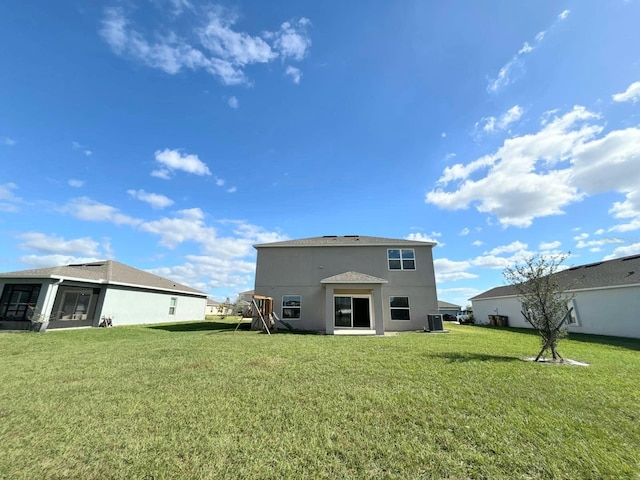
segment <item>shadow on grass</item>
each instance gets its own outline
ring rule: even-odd
[[[633,350],[640,351],[640,339],[635,339],[631,338],[583,334],[571,333],[567,336],[569,340],[574,341],[599,344],[613,346]]]
[[[236,329],[237,323],[210,321],[205,321],[203,322],[189,322],[172,324],[168,324],[148,326],[147,328],[157,330],[162,330],[172,332],[195,332],[210,331],[214,332],[218,331],[233,331]],[[250,330],[250,322],[242,322],[237,330]]]
[[[508,362],[520,360],[516,357],[484,354],[464,353],[456,352],[442,352],[444,353],[430,354],[426,356],[443,359],[449,363],[464,363],[474,361]]]

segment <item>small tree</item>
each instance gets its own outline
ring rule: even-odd
[[[231,303],[229,297],[226,297],[225,302],[218,307],[221,319],[225,319],[230,309],[232,304]]]
[[[539,361],[543,354],[549,350],[554,361],[563,360],[557,350],[558,343],[566,334],[567,330],[565,320],[572,310],[568,308],[568,303],[573,296],[565,293],[567,286],[559,286],[557,275],[568,255],[563,254],[556,256],[535,255],[526,259],[521,263],[505,269],[503,273],[506,282],[517,289],[519,301],[524,305],[522,313],[526,320],[540,335],[542,342],[542,347],[534,361]]]

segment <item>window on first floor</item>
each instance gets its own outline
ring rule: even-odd
[[[388,249],[388,268],[391,270],[416,270],[415,259],[415,254],[414,249]]]
[[[36,304],[40,293],[41,284],[8,284],[4,287],[0,302],[0,319],[11,320],[30,320],[35,311]]]
[[[170,302],[169,311],[169,315],[175,315],[175,313],[177,305],[177,298],[175,297],[171,297]]]
[[[284,295],[282,298],[282,315],[283,319],[299,319],[301,314],[301,295]]]
[[[391,316],[391,320],[409,321],[410,319],[409,297],[405,296],[390,296],[389,299]]]
[[[576,326],[579,325],[577,312],[575,299],[570,299],[567,303],[567,307],[570,311],[566,318],[566,322],[568,325],[572,325]]]

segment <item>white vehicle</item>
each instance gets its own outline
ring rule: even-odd
[[[456,316],[456,320],[460,323],[469,323],[473,314],[474,313],[470,310],[461,310]]]

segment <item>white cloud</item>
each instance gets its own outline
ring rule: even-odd
[[[297,84],[299,84],[301,80],[302,74],[301,70],[295,67],[288,65],[285,71],[285,74],[291,77],[293,82]]]
[[[558,241],[553,241],[551,242],[541,242],[539,246],[539,250],[544,251],[550,250],[554,250],[560,247],[562,242]]]
[[[62,237],[55,235],[48,235],[38,232],[30,232],[17,235],[17,238],[21,239],[22,243],[17,246],[23,250],[34,251],[38,253],[55,254],[80,256],[89,257],[96,257],[100,255],[98,247],[99,243],[88,237],[84,237],[70,240],[66,240]]]
[[[479,247],[483,245],[485,243],[479,240],[477,240],[471,243],[473,244],[471,245]]]
[[[503,253],[511,253],[525,250],[529,246],[519,241],[515,241],[507,245],[499,246],[494,248],[490,251],[485,253],[489,255],[494,256],[499,255]]]
[[[116,225],[128,225],[135,226],[140,224],[141,220],[133,218],[125,214],[121,213],[119,209],[93,200],[87,197],[79,197],[68,202],[62,209],[63,212],[68,213],[79,219],[89,221],[102,221],[114,223]]]
[[[466,227],[462,229],[459,234],[461,236],[467,236],[470,232],[469,228]]]
[[[20,262],[32,268],[45,268],[64,265],[73,264],[94,262],[104,260],[104,258],[94,257],[86,257],[56,254],[48,255],[38,255],[32,254],[19,257]]]
[[[446,132],[442,132],[441,134],[441,138],[446,138],[447,134]]]
[[[228,104],[231,108],[236,109],[239,107],[239,102],[237,98],[238,97],[232,96],[228,99]]]
[[[562,214],[565,206],[581,200],[586,196],[608,191],[616,191],[626,195],[627,201],[614,205],[614,212],[629,218],[637,205],[637,195],[640,185],[640,127],[612,131],[597,139],[605,127],[594,122],[601,117],[577,105],[565,114],[543,123],[539,131],[507,139],[497,151],[465,164],[456,164],[445,168],[436,188],[426,194],[426,201],[446,209],[462,209],[474,205],[478,211],[496,216],[502,225],[528,227],[536,217]],[[445,191],[442,187],[455,180],[461,182],[454,191]]]
[[[206,244],[209,238],[215,239],[216,235],[216,230],[211,227],[207,227],[204,222],[204,214],[202,210],[198,208],[192,208],[183,210],[177,212],[179,216],[171,218],[167,217],[158,220],[145,222],[139,227],[142,231],[153,233],[160,236],[160,244],[169,248],[175,248],[177,245],[186,241],[194,241],[198,243]]]
[[[131,189],[126,192],[134,198],[138,199],[149,204],[155,209],[162,209],[174,204],[173,200],[163,195],[154,193],[150,193],[143,190],[142,189],[138,190]]]
[[[415,233],[411,233],[404,238],[408,240],[427,242],[431,242],[438,243],[438,241],[436,238],[441,236],[441,233],[433,232],[429,235],[424,233],[416,232]]]
[[[451,282],[461,280],[469,280],[474,279],[479,277],[479,275],[466,272],[459,272],[437,273],[436,271],[436,278],[438,283]]]
[[[183,70],[203,70],[216,77],[225,85],[251,84],[245,73],[245,66],[253,64],[266,64],[278,58],[300,61],[308,54],[311,42],[307,29],[310,23],[306,18],[295,21],[285,22],[277,32],[265,32],[263,38],[233,29],[239,18],[235,11],[219,6],[210,6],[197,9],[187,1],[173,0],[176,12],[183,13],[187,11],[193,16],[195,27],[190,28],[181,35],[170,29],[163,27],[163,33],[155,32],[151,34],[153,41],[147,40],[148,36],[137,29],[121,8],[106,8],[100,34],[116,54],[131,58],[153,68],[158,68],[171,75],[176,74]],[[266,40],[271,40],[273,44],[269,44]]]
[[[523,74],[525,65],[523,57],[529,54],[539,47],[541,43],[544,39],[548,31],[557,25],[557,23],[566,19],[570,11],[566,10],[559,14],[554,23],[546,30],[540,32],[536,35],[533,45],[526,41],[518,51],[499,71],[497,77],[489,80],[487,90],[490,93],[496,93],[503,88],[513,83],[517,78]]]
[[[576,248],[580,249],[585,248],[602,247],[606,245],[617,244],[625,243],[622,239],[614,238],[606,238],[599,240],[593,240],[589,241],[579,240],[576,245]]]
[[[160,169],[152,171],[152,175],[161,178],[168,179],[174,171],[179,170],[198,175],[212,175],[206,164],[199,159],[197,155],[189,154],[184,155],[178,150],[170,150],[166,148],[155,152],[155,159],[161,165]]]
[[[221,187],[225,185],[226,181],[224,179],[218,178],[216,176],[215,182],[216,186]]]
[[[19,210],[18,204],[22,203],[23,199],[15,195],[13,191],[18,189],[18,186],[14,183],[10,182],[8,183],[0,184],[0,211],[5,212],[9,212],[14,213]]]
[[[640,101],[640,81],[638,81],[633,83],[629,86],[625,92],[620,93],[612,95],[612,99],[617,102],[624,102],[631,101],[634,103]]]
[[[636,243],[621,247],[617,247],[613,252],[613,253],[609,255],[604,257],[603,260],[611,260],[611,259],[640,254],[640,243]]]
[[[80,142],[73,141],[72,144],[72,148],[75,150],[82,150],[82,153],[86,155],[87,156],[91,156],[93,152],[90,150],[85,146],[79,143]]]
[[[289,22],[284,22],[281,26],[279,31],[271,35],[275,38],[274,47],[284,59],[289,58],[300,62],[307,54],[311,46],[311,41],[307,30],[311,23],[308,19],[304,17],[298,20],[293,20]]]
[[[631,231],[640,230],[640,217],[638,217],[627,223],[615,225],[615,226],[610,228],[608,231],[613,232],[627,232]]]
[[[204,291],[209,291],[216,288],[233,288],[246,290],[250,282],[251,276],[255,270],[255,263],[250,261],[218,258],[213,256],[199,255],[186,255],[186,262],[180,265],[150,269],[149,272],[159,275]]]
[[[14,146],[16,143],[16,141],[11,138],[4,136],[0,136],[0,145],[10,146]]]
[[[85,182],[86,181],[75,179],[69,179],[67,183],[71,186],[77,188],[84,186]]]
[[[235,193],[237,191],[237,187],[233,186],[235,187],[231,187],[227,189],[227,192],[230,193]]]
[[[234,65],[239,66],[256,63],[267,63],[276,58],[278,54],[261,38],[252,36],[245,32],[236,32],[231,27],[238,21],[238,17],[234,12],[218,7],[210,10],[208,14],[208,24],[199,31],[201,44],[210,52],[218,58],[229,62]]]
[[[579,241],[583,240],[589,237],[589,234],[587,233],[582,233],[578,235],[572,238],[574,239],[572,240]]]
[[[22,250],[36,252],[19,257],[21,262],[33,268],[41,268],[76,263],[96,261],[111,257],[112,252],[107,242],[104,249],[100,250],[100,243],[88,237],[79,238],[67,240],[54,234],[50,235],[39,232],[28,232],[16,236],[22,241],[17,246]]]

